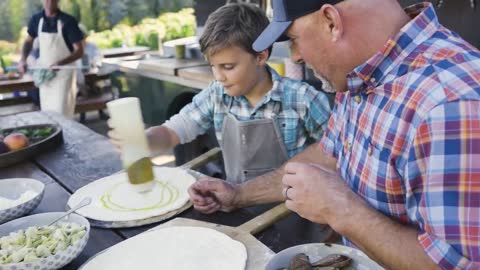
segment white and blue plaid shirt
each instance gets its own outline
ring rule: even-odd
[[[234,97],[227,95],[222,85],[217,81],[211,82],[209,86],[196,95],[191,103],[187,105],[176,115],[167,121],[164,125],[173,130],[179,136],[181,143],[187,143],[204,133],[213,126],[215,130],[217,140],[221,144],[223,122],[227,114],[231,99],[233,99],[230,113],[240,121],[269,118],[275,119],[284,141],[289,157],[296,155],[308,146],[321,138],[328,123],[331,109],[326,94],[303,82],[279,76],[273,69],[269,68],[272,77],[273,87],[256,106],[252,107],[244,96]],[[280,107],[276,112],[274,107]],[[275,106],[278,102],[281,106]]]

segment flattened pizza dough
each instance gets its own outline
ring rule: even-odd
[[[195,178],[180,168],[154,167],[155,181],[155,185],[151,192],[145,193],[138,193],[129,187],[128,179],[126,173],[120,173],[103,178],[89,184],[81,188],[71,196],[68,202],[68,207],[73,207],[79,203],[83,198],[89,197],[93,199],[91,204],[76,211],[85,217],[101,221],[131,221],[144,219],[161,215],[180,208],[185,205],[189,199],[187,191],[188,187],[195,182]]]
[[[245,246],[241,243],[224,234],[208,228],[198,227],[179,227],[168,227],[144,233],[119,243],[95,257],[84,265],[80,270],[130,270],[135,269],[152,270],[244,270],[246,265],[247,253]]]

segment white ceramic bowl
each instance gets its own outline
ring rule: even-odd
[[[66,219],[62,219],[60,222],[68,222],[75,223],[86,227],[86,233],[84,237],[60,253],[44,258],[29,262],[15,263],[0,265],[0,270],[54,270],[59,269],[69,263],[74,259],[79,256],[85,247],[88,241],[90,232],[90,225],[87,219],[77,214],[70,214]],[[25,217],[0,225],[0,237],[5,236],[11,233],[33,226],[42,226],[47,225],[65,213],[63,212],[52,212],[48,213],[43,213]]]
[[[335,244],[317,243],[313,243],[311,244],[306,244],[294,246],[281,251],[272,257],[272,258],[267,265],[266,270],[274,270],[287,268],[292,258],[299,253],[305,253],[309,258],[311,262],[316,261],[330,254],[342,254],[350,257],[353,261],[351,265],[345,268],[347,270],[385,270],[361,251],[350,247]]]
[[[0,224],[4,223],[11,220],[21,217],[29,213],[35,209],[38,205],[43,197],[45,186],[43,183],[37,180],[26,178],[14,178],[8,179],[0,180],[0,196],[5,198],[12,199],[16,199],[20,197],[23,193],[29,190],[34,192],[38,194],[33,198],[21,204],[11,208],[0,210]]]

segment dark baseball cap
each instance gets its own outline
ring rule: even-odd
[[[267,49],[275,42],[288,40],[288,37],[282,34],[285,32],[295,19],[316,11],[320,9],[325,4],[335,4],[343,0],[273,0],[273,18],[271,22],[255,41],[252,46],[255,51],[260,52]]]

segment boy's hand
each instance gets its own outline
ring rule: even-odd
[[[122,148],[122,141],[120,136],[116,132],[113,126],[111,119],[110,118],[107,122],[107,124],[110,129],[108,132],[108,135],[110,139],[110,142],[114,145],[116,150],[119,152],[121,152]]]
[[[189,187],[188,192],[195,209],[203,213],[210,214],[220,210],[220,211],[229,212],[236,208],[234,204],[237,193],[237,187],[223,180],[215,178],[204,178],[200,179]]]

